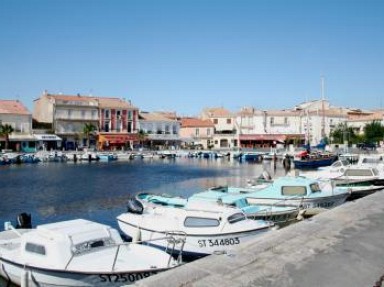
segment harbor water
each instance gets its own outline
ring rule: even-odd
[[[3,230],[3,223],[10,220],[14,225],[17,215],[23,212],[31,213],[33,226],[41,224],[78,218],[83,218],[110,225],[118,229],[116,216],[126,211],[126,204],[129,198],[140,192],[145,192],[185,196],[189,196],[196,192],[215,186],[224,185],[245,186],[248,179],[259,176],[264,170],[268,171],[272,177],[284,175],[284,171],[281,160],[274,163],[270,161],[260,162],[240,162],[230,158],[208,159],[179,157],[172,159],[132,160],[128,161],[73,163],[46,163],[0,166],[0,230]],[[0,278],[0,287],[7,286],[4,280]]]

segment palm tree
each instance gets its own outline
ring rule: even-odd
[[[143,130],[140,129],[138,133],[138,136],[141,147],[143,147],[144,143],[144,142],[147,138],[148,134]]]
[[[5,149],[8,149],[9,143],[9,136],[14,130],[12,126],[8,124],[4,124],[6,125],[0,125],[0,135],[5,136]]]
[[[87,139],[87,146],[89,149],[90,141],[90,135],[96,130],[96,126],[94,124],[90,123],[85,123],[83,130],[83,132],[85,135]]]

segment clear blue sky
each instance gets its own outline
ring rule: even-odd
[[[106,1],[90,0],[0,0],[0,99],[19,99],[32,111],[33,99],[38,98],[45,89],[51,93],[77,94],[118,97],[129,99],[142,110],[152,111],[159,110],[175,111],[182,115],[197,115],[203,108],[222,106],[235,112],[245,105],[261,109],[278,109],[289,108],[306,100],[319,99],[321,94],[320,79],[323,74],[325,81],[325,95],[332,105],[372,109],[382,107],[384,98],[384,0],[325,0],[321,1],[309,0],[188,0],[136,0]]]

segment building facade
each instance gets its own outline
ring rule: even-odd
[[[0,100],[0,125],[9,125],[13,128],[13,132],[9,136],[9,144],[8,148],[17,151],[30,152],[35,151],[35,139],[32,133],[32,115],[24,105],[20,101],[16,100]],[[6,138],[1,136],[0,137],[0,150],[4,149],[5,145]]]
[[[138,108],[134,107],[131,103],[119,98],[104,98],[100,97],[95,99],[98,101],[99,113],[99,122],[98,124],[99,128],[97,142],[99,150],[131,149],[138,140],[137,128],[138,124]]]
[[[159,112],[149,112],[141,111],[139,114],[139,130],[142,137],[141,144],[146,147],[152,149],[167,149],[172,148],[174,149],[179,147],[181,143],[179,134],[180,130],[180,124],[175,113]]]
[[[180,130],[180,137],[183,143],[183,147],[188,148],[193,148],[208,149],[214,147],[214,133],[215,125],[208,119],[204,120],[197,118],[186,117],[184,118],[180,118],[181,127]]]
[[[77,95],[65,95],[49,94],[45,92],[42,96],[34,101],[34,106],[33,117],[40,123],[51,123],[53,133],[62,138],[62,147],[67,150],[72,150],[86,147],[88,144],[92,147],[104,150],[131,148],[137,139],[137,129],[138,109],[132,106],[131,103],[121,99],[115,98],[98,97]],[[94,127],[94,131],[88,136],[85,132],[85,125],[90,125]]]
[[[226,109],[222,108],[207,108],[202,111],[200,118],[203,120],[208,120],[212,122],[214,126],[214,130],[213,141],[211,142],[211,146],[216,149],[225,149],[236,148],[238,145],[238,130],[236,126],[236,121],[234,116],[231,112]]]
[[[85,124],[91,124],[95,126],[97,131],[99,122],[98,111],[98,101],[92,97],[77,95],[69,95],[51,94],[44,92],[42,96],[34,101],[33,118],[40,123],[51,124],[52,128],[52,132],[62,139],[62,149],[71,150],[84,147],[86,144],[87,139],[84,133],[84,128]],[[93,138],[91,143],[95,144],[95,139]]]

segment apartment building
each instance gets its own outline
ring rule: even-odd
[[[10,125],[13,129],[13,133],[9,135],[9,144],[8,148],[18,151],[28,152],[35,151],[35,138],[32,134],[32,115],[24,105],[20,101],[16,100],[0,100],[0,125]],[[5,144],[6,138],[0,136],[0,150],[5,148]]]
[[[199,148],[206,149],[214,147],[214,141],[213,143],[214,136],[214,132],[215,126],[212,121],[208,119],[204,120],[197,118],[188,117],[180,118],[181,127],[180,128],[180,138],[183,143],[183,146],[187,148]]]
[[[75,95],[50,94],[45,91],[42,96],[34,101],[33,117],[37,122],[45,124],[50,124],[52,132],[62,139],[62,147],[67,150],[73,150],[85,146],[87,139],[84,133],[84,128],[85,124],[91,124],[98,128],[99,119],[98,116],[98,101],[92,97],[84,96],[79,94]],[[91,139],[91,143],[95,144],[94,135]]]
[[[139,129],[142,133],[144,145],[148,148],[155,149],[163,149],[174,148],[179,147],[181,143],[179,135],[180,127],[180,123],[177,119],[176,113],[164,112],[149,112],[141,111],[139,114]]]
[[[219,108],[205,108],[202,112],[200,116],[201,120],[210,120],[214,125],[214,138],[211,144],[214,148],[219,149],[225,149],[230,148],[237,147],[238,143],[238,138],[237,136],[238,132],[236,128],[235,116],[228,110],[221,107]]]
[[[138,125],[139,112],[137,108],[132,105],[130,101],[118,98],[113,98],[99,97],[94,99],[98,102],[99,113],[98,118],[99,119],[98,126],[99,128],[97,142],[98,148],[102,150],[115,149],[133,149],[134,143],[138,141],[137,129]]]
[[[138,109],[132,106],[131,103],[119,98],[112,98],[76,95],[72,95],[50,94],[45,92],[42,96],[34,101],[34,106],[33,117],[40,123],[51,124],[53,133],[62,138],[62,148],[69,150],[86,147],[88,139],[84,129],[86,125],[93,125],[96,129],[90,136],[90,146],[100,149],[119,149],[128,148],[133,146],[133,142],[137,140],[137,129]]]

